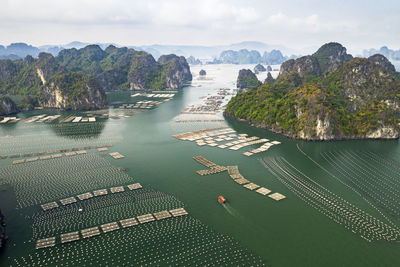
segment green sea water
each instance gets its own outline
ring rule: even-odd
[[[1,254],[0,265],[16,265],[15,258],[23,265],[22,257],[44,257],[41,251],[38,255],[34,248],[34,237],[60,233],[51,229],[52,219],[48,219],[48,225],[34,222],[41,213],[39,206],[45,199],[54,200],[78,193],[109,187],[139,182],[154,194],[166,194],[159,201],[149,202],[144,201],[134,205],[129,201],[130,195],[108,200],[125,204],[120,210],[102,209],[103,213],[90,212],[90,216],[74,217],[70,224],[85,227],[101,224],[91,220],[91,216],[108,216],[112,219],[152,212],[154,208],[172,209],[184,206],[190,215],[190,219],[185,219],[177,225],[187,224],[187,231],[193,231],[193,240],[200,240],[202,234],[210,236],[210,240],[203,243],[211,248],[212,239],[223,240],[222,236],[230,238],[225,247],[236,245],[249,251],[252,258],[236,256],[237,264],[254,264],[256,257],[261,257],[268,266],[400,266],[399,237],[396,241],[378,240],[369,242],[350,224],[346,227],[325,214],[320,207],[329,203],[313,206],[306,196],[319,197],[290,183],[285,184],[289,178],[267,169],[263,163],[276,168],[275,161],[286,171],[290,171],[286,161],[310,179],[315,187],[322,188],[323,194],[334,194],[334,198],[344,200],[373,218],[397,231],[400,225],[399,207],[400,173],[399,164],[400,160],[398,140],[390,141],[347,141],[319,143],[293,140],[232,120],[209,123],[177,123],[174,119],[187,104],[200,103],[200,97],[211,93],[220,88],[233,88],[238,69],[243,66],[220,65],[200,66],[206,70],[208,79],[199,81],[196,76],[192,86],[184,88],[170,101],[126,119],[102,120],[92,124],[22,123],[0,125],[0,156],[111,143],[113,152],[117,151],[126,156],[123,160],[115,160],[93,149],[82,162],[70,163],[62,161],[58,165],[49,160],[47,166],[37,166],[25,172],[44,176],[47,168],[64,170],[65,164],[78,165],[87,160],[81,172],[82,176],[65,173],[61,180],[49,185],[32,184],[31,190],[19,182],[23,175],[18,164],[8,172],[16,178],[4,175],[0,188],[0,206],[7,219],[8,248]],[[176,139],[171,136],[184,132],[220,126],[229,126],[237,132],[282,142],[266,151],[249,157],[242,155],[246,148],[236,151],[205,146],[200,148],[196,143]],[[191,158],[200,155],[222,166],[237,165],[242,175],[252,182],[287,196],[284,200],[276,201],[246,189],[234,182],[226,172],[200,177],[195,171],[205,168]],[[170,233],[169,237],[177,235],[177,227],[166,221],[138,228],[144,237],[147,232],[149,241],[138,244],[136,258],[142,258],[136,264],[164,265],[162,261],[157,263],[151,260],[152,254],[140,252],[160,244],[167,246],[168,242],[155,242],[161,235],[158,228]],[[54,254],[90,248],[99,251],[108,244],[126,250],[135,249],[114,240],[130,237],[138,239],[137,232],[120,232],[116,231],[97,244],[95,239],[57,246],[49,251]],[[198,253],[187,257],[187,261],[167,261],[173,265],[222,265],[222,262],[208,262]],[[111,104],[132,102],[128,93],[117,93],[108,96]],[[64,118],[74,113],[51,111],[36,111],[17,115],[22,118],[41,113],[60,113]],[[83,205],[84,213],[102,205],[94,201]],[[2,159],[0,163],[3,172],[10,168],[13,159]],[[219,204],[216,198],[222,194],[229,202],[224,206]],[[128,168],[126,175],[116,174],[115,167]],[[234,258],[235,252],[224,249],[225,258]],[[188,249],[192,246],[202,246],[198,241],[181,245]],[[79,261],[69,265],[85,265],[93,262]],[[42,198],[30,196],[36,192],[44,194]],[[166,258],[171,252],[167,249],[161,256]],[[192,67],[193,73],[198,73],[201,67]],[[66,190],[80,185],[82,190]],[[60,219],[65,213],[53,213]],[[34,199],[44,199],[36,204]],[[118,111],[110,109],[110,115]],[[69,229],[66,222],[63,229]],[[140,196],[134,195],[135,202]],[[197,230],[200,236],[194,235]]]

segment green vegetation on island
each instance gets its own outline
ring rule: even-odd
[[[106,107],[106,100],[104,91],[121,90],[151,90],[176,89],[181,88],[192,79],[189,67],[184,57],[173,55],[161,56],[157,62],[153,56],[143,51],[125,48],[118,48],[112,45],[103,50],[97,45],[89,45],[80,49],[64,49],[55,57],[48,53],[40,53],[36,59],[29,55],[22,60],[13,61],[8,59],[0,60],[0,95],[17,95],[24,96],[23,102],[17,104],[21,110],[28,110],[37,105],[44,107],[76,110],[85,109],[97,109]]]
[[[400,75],[394,71],[393,65],[382,55],[376,55],[369,58],[354,58],[346,53],[346,49],[338,43],[330,43],[323,46],[313,55],[287,61],[281,65],[280,74],[276,80],[271,80],[256,89],[240,93],[230,101],[224,115],[247,121],[253,124],[290,137],[309,140],[320,140],[378,138],[391,139],[399,137],[399,131],[397,114],[400,106]]]
[[[248,69],[243,69],[239,71],[239,74],[237,80],[237,88],[242,89],[240,90],[247,89],[252,89],[256,88],[261,85],[261,83],[258,79],[256,75],[250,70]]]

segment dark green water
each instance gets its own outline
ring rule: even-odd
[[[396,169],[400,160],[398,141],[360,141],[313,143],[291,140],[261,129],[256,129],[236,121],[227,121],[223,123],[177,123],[173,120],[188,103],[199,103],[199,97],[210,93],[219,88],[232,87],[239,66],[202,66],[214,80],[200,82],[201,87],[188,87],[177,94],[174,99],[152,110],[135,115],[127,119],[98,121],[94,124],[69,125],[24,123],[0,126],[0,155],[45,151],[52,149],[79,147],[90,145],[113,143],[112,152],[117,151],[127,157],[120,160],[104,159],[113,166],[128,168],[128,174],[143,185],[169,195],[183,203],[190,215],[218,233],[231,237],[254,253],[262,257],[271,266],[400,266],[399,240],[390,242],[383,240],[368,242],[355,233],[330,218],[298,196],[261,164],[260,160],[271,162],[276,159],[284,159],[321,186],[364,211],[374,218],[398,231],[399,225],[399,204],[400,170]],[[236,151],[211,147],[198,147],[195,143],[175,139],[171,135],[198,129],[221,126],[226,125],[241,133],[282,142],[266,152],[248,157],[242,155],[243,149]],[[38,205],[16,210],[17,204],[15,189],[5,183],[0,188],[0,207],[7,218],[9,241],[9,246],[0,258],[0,263],[10,264],[12,257],[19,257],[32,252],[32,244],[24,243],[32,238],[32,221],[28,218],[20,219],[38,212]],[[286,199],[278,202],[248,190],[233,182],[226,172],[214,175],[200,176],[194,172],[205,168],[191,158],[196,155],[201,155],[220,165],[238,165],[241,173],[250,181],[285,195]],[[129,184],[120,177],[108,183],[99,182],[97,189],[107,185]],[[224,208],[215,199],[222,194],[229,202]],[[125,94],[113,95],[113,102],[124,102]],[[0,166],[7,168],[13,159],[0,160]],[[184,264],[204,265],[204,262],[193,259]],[[52,188],[60,187],[61,195],[66,184],[59,183]],[[79,184],[79,176],[69,178]],[[19,114],[20,118],[33,114]],[[193,67],[193,72],[198,73],[199,69]],[[99,172],[97,177],[101,177],[105,172]],[[66,117],[71,113],[59,113]],[[300,147],[309,157],[300,152]],[[85,265],[84,261],[74,264]]]

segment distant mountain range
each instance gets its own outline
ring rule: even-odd
[[[400,61],[400,49],[398,50],[394,50],[390,49],[386,46],[382,46],[379,50],[372,48],[373,49],[364,50],[363,52],[363,56],[366,57],[373,56],[371,55],[377,54],[381,54],[388,58],[393,60]]]
[[[258,50],[252,50],[242,49],[238,51],[230,50],[226,50],[221,53],[218,59],[216,58],[212,61],[207,63],[212,64],[260,64],[275,65],[280,64],[287,60],[289,57],[284,56],[280,50],[275,50],[275,49],[270,52],[264,51],[263,56]],[[298,57],[293,55],[290,58],[296,58]]]
[[[261,53],[275,49],[278,49],[286,53],[290,53],[290,49],[283,46],[270,45],[260,42],[242,42],[229,45],[213,46],[200,46],[178,45],[157,45],[159,44],[143,46],[127,46],[128,48],[132,48],[136,50],[148,52],[153,55],[156,59],[165,54],[174,54],[187,57],[192,56],[198,58],[211,60],[219,57],[222,52],[229,50],[238,51],[244,49],[257,51]],[[40,52],[52,53],[55,57],[61,50],[73,48],[80,49],[90,44],[76,41],[63,45],[45,45],[37,47],[24,43],[15,43],[5,46],[0,45],[0,58],[17,59],[22,59],[28,55],[35,57],[37,57]],[[97,45],[104,49],[110,45],[109,43],[97,43]],[[110,44],[120,48],[120,45],[116,44]]]
[[[221,60],[221,62],[227,62],[231,60],[224,57],[232,51],[242,55],[237,57],[242,59],[232,60],[238,64],[256,64],[260,63],[269,64],[275,64],[270,62],[282,61],[281,55],[286,58],[295,58],[295,56],[289,56],[295,54],[301,54],[300,50],[296,50],[280,45],[271,45],[261,42],[247,41],[228,45],[212,46],[169,45],[162,45],[128,46],[128,48],[132,48],[139,51],[144,51],[150,53],[156,59],[165,54],[174,54],[188,58],[191,56],[193,60],[187,60],[191,64],[197,59],[201,59],[202,62],[217,60]],[[25,58],[28,54],[36,58],[40,52],[45,52],[50,53],[56,57],[61,50],[73,48],[79,49],[87,46],[90,43],[75,41],[64,45],[45,45],[36,47],[25,43],[14,43],[7,46],[0,45],[0,59],[10,59],[14,60]],[[368,57],[378,53],[383,55],[392,61],[394,65],[400,69],[400,65],[396,61],[400,61],[400,50],[392,50],[384,46],[379,49],[372,49],[364,50],[362,56]],[[247,50],[251,53],[259,53],[256,60],[243,60],[243,55],[239,50]],[[110,45],[121,47],[120,45],[111,43],[97,43],[103,50]],[[270,51],[268,55],[264,55],[265,51]],[[267,59],[268,56],[273,58]],[[261,56],[262,60],[259,60]]]

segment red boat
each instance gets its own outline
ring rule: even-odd
[[[222,196],[218,196],[218,199],[219,203],[223,204],[226,203],[226,199]]]

